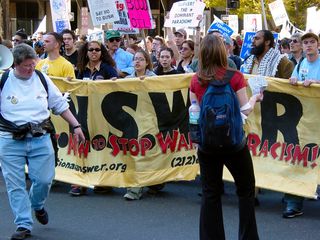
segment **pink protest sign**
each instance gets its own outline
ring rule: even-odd
[[[151,18],[151,14],[148,0],[126,0],[126,4],[128,12],[128,16],[130,20],[130,23],[132,28],[145,29],[151,29],[152,27]]]

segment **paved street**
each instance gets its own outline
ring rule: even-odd
[[[200,190],[199,180],[189,182],[179,182],[167,184],[163,192],[155,196],[145,194],[142,200],[129,202],[122,199],[125,189],[114,189],[112,193],[103,195],[94,194],[91,190],[87,196],[77,197],[72,197],[67,194],[70,187],[66,184],[60,183],[52,188],[51,194],[46,206],[49,213],[50,220],[48,226],[43,226],[36,222],[30,240],[99,240],[103,239],[120,240],[198,240],[198,220],[200,205],[200,198],[198,194]],[[261,204],[257,209],[257,219],[260,236],[262,240],[311,240],[320,239],[320,201],[305,201],[305,214],[298,218],[288,220],[281,217],[282,205],[281,200],[282,194],[266,190],[263,190],[259,197]],[[228,240],[236,240],[238,220],[237,200],[232,183],[226,183],[226,193],[223,197],[225,224],[226,235]],[[3,180],[1,175],[0,180],[0,240],[9,239],[15,228],[5,189]]]

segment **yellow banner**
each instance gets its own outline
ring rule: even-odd
[[[56,84],[62,92],[70,92],[72,100],[70,104],[72,112],[76,115],[84,130],[88,141],[80,146],[75,145],[67,124],[58,117],[53,117],[57,132],[59,147],[59,161],[56,170],[56,180],[87,186],[95,186],[100,185],[120,187],[135,186],[147,186],[169,181],[186,180],[191,180],[195,178],[198,172],[198,161],[195,149],[190,140],[188,130],[188,89],[192,74],[151,77],[144,80],[132,79],[120,79],[116,81],[76,81],[70,82],[54,79]],[[259,187],[311,197],[314,195],[319,178],[319,140],[320,132],[315,124],[320,112],[317,107],[320,103],[320,92],[317,86],[306,88],[302,86],[290,86],[287,81],[268,78],[269,87],[265,92],[263,103],[256,105],[255,111],[250,116],[247,122],[246,129],[248,133],[248,143],[254,162],[256,182]],[[224,179],[231,180],[230,174],[225,170]]]
[[[91,82],[79,81],[71,83],[59,80],[54,81],[63,92],[70,91],[72,99],[70,103],[72,112],[76,115],[84,130],[88,141],[78,147],[74,143],[67,124],[58,117],[53,119],[58,134],[59,152],[59,161],[56,170],[56,179],[85,186],[103,185],[120,187],[133,186],[148,186],[168,181],[191,180],[195,178],[198,172],[198,162],[195,149],[190,140],[188,128],[188,88],[191,75],[176,76],[172,77],[164,77],[148,78],[142,81],[133,79],[123,79],[115,81],[97,81]]]

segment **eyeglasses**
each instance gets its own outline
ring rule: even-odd
[[[290,38],[289,43],[294,43],[295,44],[299,42],[297,39],[291,39]]]
[[[132,60],[141,62],[143,61],[146,61],[146,59],[140,57],[136,57]]]
[[[314,39],[310,40],[304,40],[303,43],[305,45],[309,44],[308,43],[312,44],[316,43],[316,40]]]
[[[13,39],[13,42],[20,42],[20,40],[18,39]]]
[[[99,52],[102,50],[99,48],[89,48],[88,51],[91,52],[96,51],[94,52]]]
[[[119,38],[110,38],[109,41],[112,42],[117,41],[115,42],[120,42],[122,40]]]

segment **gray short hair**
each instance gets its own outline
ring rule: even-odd
[[[14,47],[12,51],[13,56],[14,60],[14,63],[18,65],[22,63],[24,60],[29,59],[36,59],[37,57],[36,53],[32,47],[26,44],[22,43]]]
[[[298,39],[299,42],[301,42],[301,40],[302,34],[297,32],[298,33],[293,33],[295,34],[291,35],[291,38],[295,38]]]

